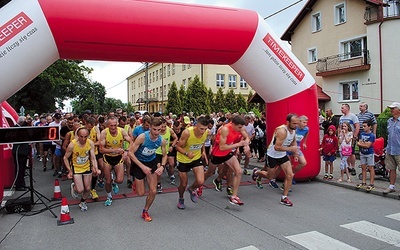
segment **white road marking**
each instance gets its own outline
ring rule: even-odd
[[[396,220],[400,221],[400,213],[398,213],[394,214],[385,216],[386,217]]]
[[[289,236],[286,237],[286,238],[308,249],[315,250],[353,250],[358,249],[349,245],[340,241],[325,235],[316,231],[313,231],[305,233]]]
[[[251,245],[249,246],[237,249],[235,250],[260,250],[254,246]]]

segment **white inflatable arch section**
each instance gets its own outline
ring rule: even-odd
[[[164,1],[140,0],[15,0],[0,9],[0,68],[1,82],[0,103],[8,98],[58,59],[165,62],[231,65],[267,103],[267,114],[268,138],[270,138],[274,127],[284,123],[287,113],[295,113],[309,116],[310,135],[307,142],[308,148],[305,153],[309,165],[295,176],[297,180],[311,179],[318,175],[320,167],[318,132],[318,115],[316,87],[314,79],[300,62],[280,40],[262,18],[254,11],[239,9],[173,3]]]

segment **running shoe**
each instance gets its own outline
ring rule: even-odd
[[[242,203],[239,197],[235,196],[231,196],[229,199],[229,202],[233,205],[240,205],[238,206],[244,205],[243,201]]]
[[[132,184],[133,184],[132,180],[128,179],[127,182],[127,186],[128,188],[132,188]]]
[[[329,178],[328,174],[325,174],[323,178],[325,180]]]
[[[292,185],[296,185],[297,183],[293,178],[292,181]]]
[[[98,180],[97,184],[99,188],[104,188],[105,185],[103,180],[102,179],[98,179]]]
[[[230,188],[229,185],[226,189],[227,194],[229,197],[233,195],[233,191],[231,186]]]
[[[289,197],[284,197],[286,198],[281,198],[280,204],[281,203],[283,205],[289,206],[293,206],[293,203],[287,198]]]
[[[83,211],[87,211],[88,210],[87,203],[85,202],[80,202],[79,206],[82,212]]]
[[[256,181],[257,177],[256,171],[257,173],[258,169],[259,168],[254,168],[252,173],[252,177],[253,181]]]
[[[99,197],[96,190],[94,189],[93,189],[90,191],[91,197],[93,200],[97,200]]]
[[[259,189],[263,189],[263,187],[261,179],[256,179],[256,187]]]
[[[369,192],[373,190],[375,190],[375,188],[373,184],[371,184],[366,187],[366,191]]]
[[[78,199],[79,198],[79,194],[77,193],[76,192],[74,188],[75,187],[75,183],[73,181],[71,184],[71,195],[74,199]]]
[[[203,186],[200,186],[200,187],[196,189],[197,195],[199,197],[201,197],[203,193]]]
[[[170,183],[171,185],[175,185],[175,176],[173,175],[171,176],[170,177]]]
[[[387,194],[390,193],[395,192],[395,189],[393,188],[388,188],[384,190],[383,193],[383,194]]]
[[[350,168],[352,169],[349,169],[350,174],[354,176],[356,175],[356,171],[355,168]]]
[[[219,180],[215,179],[214,178],[213,183],[215,187],[215,190],[219,192],[222,192],[222,181],[217,181]]]
[[[104,204],[106,206],[111,206],[112,202],[112,198],[111,197],[107,197],[107,198]]]
[[[331,173],[328,178],[330,180],[334,179],[333,178],[333,175]]]
[[[366,183],[360,183],[356,185],[356,189],[362,189],[360,188],[365,189],[366,187]]]
[[[158,185],[157,183],[157,193],[162,193],[163,188],[162,187],[160,182]]]
[[[58,179],[59,178],[62,178],[62,174],[63,175],[61,171],[60,170],[57,174]]]
[[[184,199],[182,198],[183,199],[179,198],[178,205],[177,204],[178,209],[183,209],[181,210],[185,209]]]
[[[112,192],[113,190],[114,194],[118,194],[119,190],[119,188],[117,184],[116,183],[112,183]]]
[[[58,175],[58,171],[56,169],[53,174],[53,178],[54,177]]]
[[[250,172],[246,169],[244,169],[243,174],[244,175],[250,175]]]
[[[279,187],[276,182],[275,180],[270,180],[269,184],[271,188],[272,187],[275,188],[279,188]]]
[[[187,191],[189,192],[191,201],[195,203],[197,203],[198,199],[198,198],[197,194],[195,190],[194,191],[189,189],[188,187]]]
[[[46,172],[47,171],[47,167],[43,167],[43,172]]]
[[[145,222],[151,222],[152,220],[152,219],[149,215],[147,211],[143,211],[142,214],[142,218],[143,218]]]

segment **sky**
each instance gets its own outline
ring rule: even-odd
[[[225,0],[168,0],[171,2],[178,2],[192,4],[196,4],[226,7],[230,7],[253,10],[259,13],[264,18],[281,10],[293,4],[293,6],[265,20],[279,37],[280,37],[290,24],[307,1],[308,0]],[[89,76],[93,81],[97,81],[105,86],[107,92],[106,97],[118,99],[125,103],[127,102],[126,85],[126,78],[136,72],[142,64],[139,62],[117,62],[95,61],[84,61],[84,65],[93,69],[93,72]]]

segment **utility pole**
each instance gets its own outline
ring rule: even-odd
[[[146,111],[149,111],[149,107],[148,106],[149,102],[148,99],[149,101],[148,94],[148,62],[145,62],[146,67],[145,72],[145,105]]]
[[[162,83],[161,92],[160,90],[161,94],[161,110],[160,110],[163,114],[164,112],[164,87],[163,78],[163,74],[161,78]],[[161,73],[163,69],[163,62],[161,65]]]

